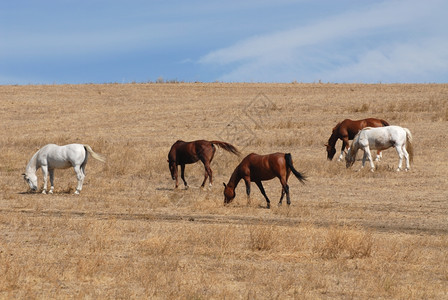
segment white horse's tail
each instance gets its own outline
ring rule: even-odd
[[[412,162],[413,160],[414,153],[413,146],[412,141],[413,143],[413,138],[411,133],[409,129],[405,128],[402,128],[405,130],[406,134],[406,151],[408,152],[410,161]]]
[[[104,156],[93,151],[93,150],[89,145],[85,144],[83,144],[84,147],[89,154],[95,159],[100,161],[104,163],[106,160],[105,156]]]

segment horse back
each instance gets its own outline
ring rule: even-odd
[[[362,128],[367,127],[380,127],[389,126],[390,124],[386,121],[381,119],[373,118],[368,118],[362,121],[365,121],[365,126]]]
[[[253,153],[251,153],[243,160],[241,168],[243,169],[243,172],[250,176],[251,181],[262,181],[269,180],[282,175],[282,173],[286,173],[286,163],[284,153],[276,153],[265,155],[260,155]]]
[[[351,141],[356,135],[357,135],[359,131],[367,127],[378,127],[389,126],[389,123],[386,121],[381,119],[371,118],[365,118],[367,119],[355,120],[355,121],[348,119],[346,119],[340,123],[338,129],[341,135],[347,135]]]
[[[203,143],[198,143],[198,141],[186,142],[179,140],[171,147],[169,154],[169,160],[176,161],[177,164],[188,164],[197,162],[199,159],[199,154],[203,151],[202,148]]]
[[[40,149],[40,154],[38,158],[41,165],[47,165],[49,168],[54,169],[68,168],[75,165],[80,165],[84,163],[87,153],[83,145],[79,144],[72,144],[60,146],[53,144],[49,144]]]

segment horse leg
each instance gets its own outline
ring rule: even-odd
[[[361,169],[364,168],[366,159],[367,158],[367,154],[365,150],[364,151],[362,161]]]
[[[85,177],[79,165],[75,166],[74,165],[74,169],[77,177],[78,182],[76,192],[75,190],[75,194],[80,194],[80,193],[82,189],[83,182]]]
[[[50,169],[49,171],[50,177],[50,183],[51,185],[49,193],[52,194],[53,194],[54,188],[54,169]]]
[[[282,205],[282,201],[284,197],[285,193],[285,191],[282,186],[282,190],[280,200],[278,204],[278,206],[281,206]]]
[[[287,200],[287,205],[289,206],[291,202],[290,201],[289,187],[286,179],[281,178],[280,180],[282,187],[282,194],[278,205],[280,206],[282,205],[282,201],[285,194],[286,194]]]
[[[209,180],[209,187],[212,187],[213,181],[212,175],[213,173],[210,166],[210,163],[207,163],[205,166],[205,171],[207,176],[208,174]],[[205,180],[204,183],[205,185]]]
[[[267,203],[267,208],[270,209],[270,201],[266,194],[263,186],[261,181],[257,181],[256,183],[262,194],[265,198]]]
[[[378,162],[381,160],[382,156],[382,154],[381,150],[378,150],[377,153],[375,161]]]
[[[204,179],[201,185],[201,188],[204,188],[206,182],[208,177],[208,173],[207,170],[205,170],[204,175]]]
[[[211,159],[209,160],[206,159],[208,158],[202,157],[200,158],[204,166],[205,171],[204,176],[204,180],[201,186],[202,188],[204,187],[208,177],[209,179],[210,177],[209,181],[209,185],[211,188],[213,180],[212,179],[212,171],[210,167],[210,163]]]
[[[47,186],[48,169],[48,167],[46,165],[42,165],[44,166],[41,166],[43,175],[43,179],[44,183],[42,193],[45,194],[46,194]]]
[[[364,148],[364,154],[362,163],[362,167],[364,167],[366,158],[368,158],[370,165],[371,169],[369,170],[372,172],[374,172],[375,168],[370,150],[370,149],[368,146]]]
[[[348,137],[344,137],[343,136],[342,141],[341,153],[338,159],[338,161],[342,161],[344,154],[344,153],[347,148],[348,151],[348,147],[349,143]]]
[[[404,156],[404,154],[402,150],[401,146],[396,146],[395,148],[399,157],[399,161],[397,170],[396,170],[397,172],[401,171],[403,158]],[[407,163],[408,165],[408,160]]]
[[[185,188],[188,189],[188,185],[185,179],[185,164],[181,164],[181,179],[183,180]],[[177,173],[176,176],[176,189],[178,186],[178,182]]]
[[[409,154],[407,151],[406,147],[404,146],[402,147],[405,158],[406,163],[406,167],[405,171],[411,170],[410,169]]]
[[[289,186],[287,183],[283,188],[286,194],[287,200],[287,205],[289,206],[291,203],[290,199]]]
[[[250,197],[251,190],[250,186],[250,182],[251,184],[250,178],[245,177],[244,179],[246,187],[247,203],[248,207],[249,206],[251,202]]]

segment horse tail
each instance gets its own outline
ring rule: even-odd
[[[289,168],[299,181],[303,184],[305,183],[306,177],[304,176],[295,169],[293,165],[292,158],[290,153],[286,153],[285,156],[286,164],[287,168]]]
[[[88,153],[95,159],[100,161],[104,163],[106,160],[106,158],[102,155],[95,152],[93,150],[89,145],[85,144],[83,145],[86,151],[86,153]],[[87,154],[86,156],[85,161],[87,160]]]
[[[390,125],[387,121],[380,119],[382,120],[380,120],[383,126],[390,126]]]
[[[412,163],[413,160],[414,153],[413,146],[413,138],[411,133],[409,129],[405,128],[402,128],[405,130],[406,134],[406,149],[409,155],[409,158]]]
[[[228,143],[220,141],[210,141],[211,144],[216,145],[225,150],[229,152],[239,156],[241,154],[238,149],[234,146]]]

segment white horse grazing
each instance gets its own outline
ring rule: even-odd
[[[72,144],[61,146],[53,144],[46,145],[36,152],[26,166],[26,171],[23,175],[25,180],[33,191],[38,189],[36,172],[40,167],[42,169],[44,184],[42,193],[46,194],[47,186],[47,175],[50,174],[51,187],[49,193],[53,194],[54,186],[54,169],[63,169],[73,167],[77,177],[78,183],[75,194],[79,194],[82,189],[83,182],[85,177],[85,168],[87,163],[88,155],[89,153],[94,158],[105,163],[105,159],[102,155],[95,153],[89,145],[77,144]]]
[[[367,157],[369,160],[372,173],[375,168],[370,151],[370,149],[377,150],[384,150],[393,147],[396,149],[399,157],[399,162],[397,171],[401,171],[403,156],[406,161],[406,171],[410,169],[409,159],[412,161],[413,155],[412,136],[410,131],[406,128],[398,126],[389,126],[385,127],[379,127],[375,128],[369,127],[363,129],[355,136],[346,156],[346,164],[347,168],[353,165],[355,161],[357,152],[361,148],[364,152],[362,163],[363,168]]]

